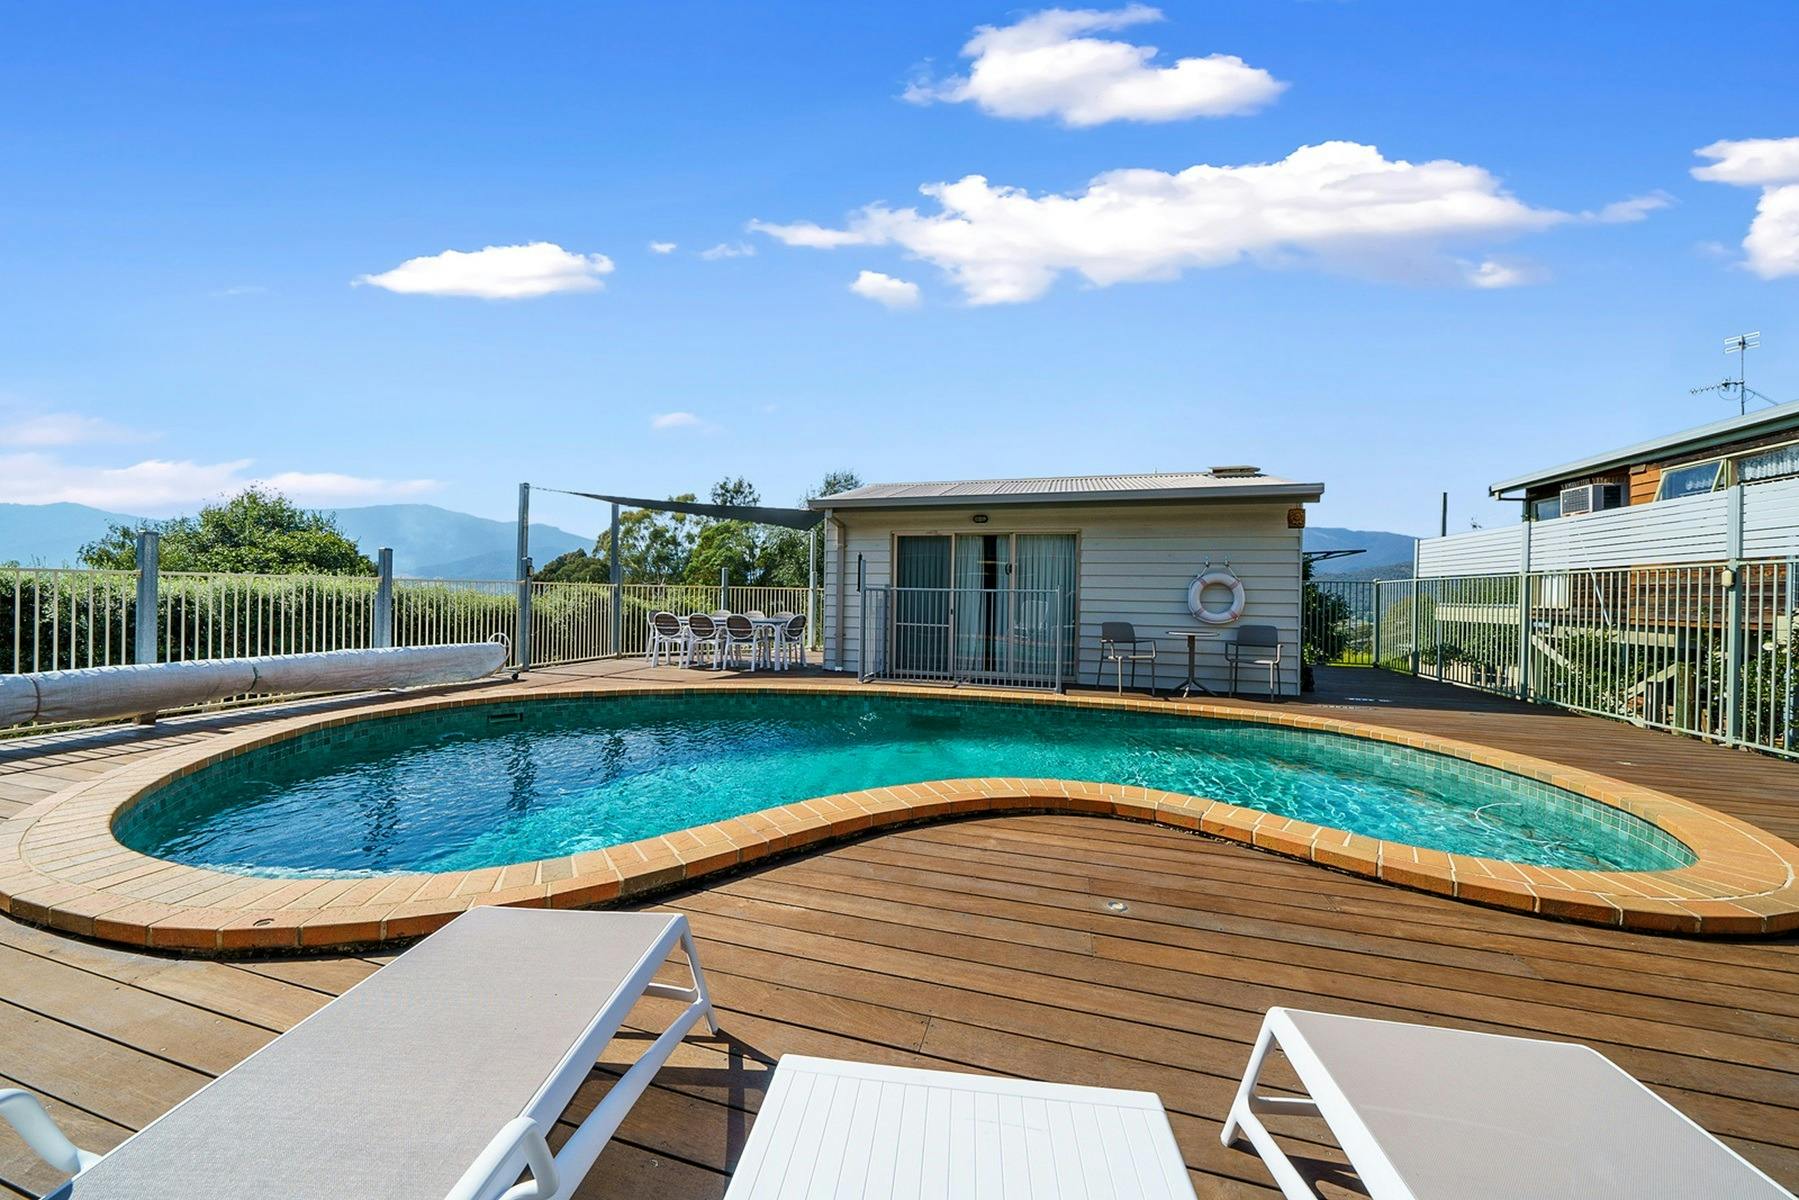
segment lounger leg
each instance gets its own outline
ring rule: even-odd
[[[0,1089],[0,1119],[11,1126],[31,1150],[57,1171],[71,1175],[78,1174],[99,1161],[100,1155],[75,1147],[34,1095],[19,1089]]]
[[[717,1037],[719,1031],[711,1001],[708,986],[700,966],[691,933],[683,931],[681,942],[689,966],[694,990],[698,1003],[702,1005],[705,1019],[712,1034]]]
[[[1275,1142],[1257,1114],[1261,1111],[1316,1115],[1317,1108],[1310,1099],[1262,1097],[1254,1093],[1267,1056],[1277,1043],[1272,1023],[1277,1010],[1272,1010],[1264,1020],[1230,1111],[1221,1131],[1221,1144],[1232,1147],[1241,1131],[1261,1157],[1287,1200],[1319,1200],[1319,1194],[1301,1174]]]

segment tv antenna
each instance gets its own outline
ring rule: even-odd
[[[1747,400],[1751,395],[1770,404],[1778,402],[1746,386],[1746,368],[1747,352],[1760,346],[1760,331],[1754,331],[1726,337],[1723,343],[1723,353],[1727,356],[1740,354],[1738,375],[1734,380],[1728,376],[1719,383],[1691,389],[1688,394],[1695,395],[1711,392],[1719,392],[1728,397],[1734,392],[1739,402],[1739,415],[1746,414]]]

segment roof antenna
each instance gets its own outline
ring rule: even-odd
[[[1761,393],[1746,387],[1746,369],[1747,351],[1760,346],[1760,331],[1753,331],[1732,336],[1724,339],[1723,352],[1726,356],[1734,354],[1740,355],[1738,377],[1734,379],[1727,377],[1719,383],[1689,390],[1690,395],[1716,391],[1728,396],[1734,391],[1739,401],[1739,416],[1746,413],[1747,399],[1751,394],[1772,404],[1776,403]]]

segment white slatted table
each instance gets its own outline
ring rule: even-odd
[[[1155,1094],[922,1070],[790,1055],[781,1058],[727,1191],[725,1200],[858,1200],[865,1197],[895,1200],[1193,1200],[1195,1194],[1164,1110]]]

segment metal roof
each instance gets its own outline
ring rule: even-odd
[[[1316,501],[1324,491],[1323,483],[1303,483],[1265,475],[1218,475],[1202,471],[1190,472],[996,479],[876,484],[808,501],[814,509],[869,507],[950,506],[979,502],[988,505],[1284,498]]]
[[[1676,433],[1492,484],[1489,489],[1491,495],[1650,460],[1659,456],[1723,444],[1790,425],[1799,429],[1799,400]]]

